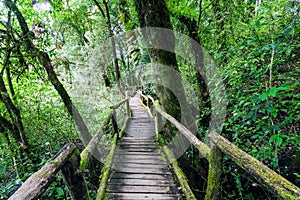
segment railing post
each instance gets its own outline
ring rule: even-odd
[[[147,96],[146,101],[146,105],[148,109],[149,107],[149,98]]]
[[[157,131],[157,135],[159,132],[162,128],[162,117],[158,111],[156,111],[156,117]]]
[[[118,128],[117,121],[116,117],[117,118],[115,109],[113,109],[112,116],[112,120],[111,118],[113,127],[114,134],[117,134],[118,132]]]
[[[208,161],[209,161],[209,165],[208,178],[206,192],[205,200],[215,200],[219,199],[219,195],[221,190],[221,180],[220,180],[222,172],[223,167],[222,164],[222,154],[218,147],[211,142],[211,149]]]
[[[84,179],[81,172],[78,172],[78,171],[80,164],[80,156],[79,151],[80,150],[76,149],[70,158],[63,166],[61,170],[61,173],[63,177],[64,181],[68,188],[73,200],[88,200],[89,198],[87,187]]]
[[[125,98],[127,99],[126,104],[126,114],[129,119],[130,117],[130,113],[129,100],[129,95],[127,90],[125,93],[126,97]]]

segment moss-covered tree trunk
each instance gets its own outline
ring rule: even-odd
[[[158,27],[163,28],[172,29],[169,14],[164,0],[153,1],[147,0],[135,0],[136,7],[139,17],[140,27]],[[156,76],[157,87],[160,99],[166,112],[173,116],[178,120],[182,119],[181,118],[180,107],[179,102],[175,95],[166,87],[162,86],[161,81]],[[151,48],[148,49],[151,59],[152,63],[158,63],[169,67],[179,72],[178,68],[175,53],[159,49]],[[169,38],[164,38],[158,33],[150,33],[150,37],[154,39],[159,43],[168,43],[167,45],[174,49],[175,47],[175,39],[174,34],[170,35],[169,34]],[[173,77],[168,74],[168,70],[164,70],[160,68],[158,73],[159,73],[160,78],[165,78],[164,82],[171,85],[176,83],[176,88],[183,91],[181,81],[174,81],[174,77]],[[157,66],[153,65],[155,73],[158,69]]]

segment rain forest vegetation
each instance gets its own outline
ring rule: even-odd
[[[7,199],[19,188],[22,183],[49,160],[68,142],[73,142],[79,150],[83,149],[110,113],[110,107],[125,98],[125,90],[129,88],[122,80],[139,71],[147,70],[144,67],[151,62],[160,63],[170,67],[181,75],[182,80],[187,80],[195,94],[194,99],[200,112],[197,116],[197,137],[206,142],[212,110],[209,90],[202,74],[190,63],[180,56],[160,49],[147,49],[137,48],[130,43],[134,36],[128,35],[128,41],[120,41],[113,37],[141,27],[157,27],[166,28],[185,34],[203,47],[213,58],[226,89],[226,118],[220,134],[240,148],[299,187],[300,183],[300,15],[300,2],[296,0],[276,0],[272,1],[250,0],[99,0],[49,0],[20,1],[0,0],[0,199]],[[221,199],[272,199],[277,198],[226,155],[222,159],[223,167],[221,181]],[[177,160],[197,199],[204,199],[209,165],[195,147],[191,147]],[[178,120],[181,118],[179,101],[172,92],[159,84],[143,84],[143,93],[154,97],[161,103],[164,110]],[[40,199],[71,199],[71,195],[64,183],[62,176],[58,176]],[[98,175],[84,171],[88,188],[93,199],[99,185]],[[99,63],[91,58],[104,56],[98,53],[97,48],[105,43],[112,51],[111,58],[105,63]],[[191,46],[194,55],[198,55],[199,49],[190,42],[178,43],[174,41],[172,48],[176,51],[183,46]],[[113,140],[112,131],[108,131],[98,145],[110,147]],[[167,80],[181,90],[183,96],[187,96],[184,83]],[[128,52],[120,52],[118,46],[128,45]],[[195,65],[201,65],[201,56],[195,56]],[[96,66],[101,73],[94,73],[91,65]],[[171,130],[164,130],[168,137],[172,136]],[[187,97],[184,101],[185,107],[190,104]],[[127,111],[122,111],[116,115],[123,115]],[[176,33],[167,39],[176,38]]]

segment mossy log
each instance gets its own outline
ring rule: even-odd
[[[298,200],[300,196],[300,188],[299,188],[275,172],[264,165],[259,161],[251,156],[240,149],[223,137],[217,133],[212,133],[209,135],[211,142],[217,145],[220,150],[231,157],[237,164],[254,177],[271,191],[274,195],[279,196],[283,199],[290,200]]]
[[[80,163],[80,156],[79,151],[77,148],[72,155],[63,166],[61,169],[61,173],[63,177],[64,181],[65,185],[66,184],[71,195],[73,200],[88,200],[89,198],[88,190],[83,176],[81,172],[78,171],[78,170]]]
[[[219,196],[220,191],[221,187],[221,180],[220,180],[222,172],[222,167],[223,169],[222,162],[222,154],[218,147],[212,145],[212,146],[209,158],[209,165],[208,178],[206,191],[205,200],[215,200],[220,199]]]
[[[43,193],[49,186],[53,181],[55,176],[57,173],[72,155],[77,148],[76,147],[73,143],[69,143],[62,148],[53,159],[47,162],[41,169],[30,176],[22,185],[9,199],[10,200],[18,200],[22,199],[31,200],[38,199],[39,196],[43,194]]]
[[[107,184],[107,182],[109,178],[111,166],[114,158],[114,154],[116,146],[118,135],[119,134],[115,134],[114,140],[113,141],[112,148],[109,154],[106,159],[105,164],[101,171],[100,179],[101,179],[99,188],[98,188],[96,200],[103,200],[105,196],[105,192]]]
[[[160,113],[163,117],[173,124],[178,130],[181,133],[198,149],[200,153],[204,158],[209,159],[210,149],[207,145],[202,142],[192,133],[183,125],[175,119],[175,118],[163,111],[156,105],[155,107],[156,111]]]
[[[126,120],[119,134],[117,133],[115,134],[112,145],[112,148],[109,154],[106,159],[105,164],[101,171],[100,179],[100,185],[98,189],[97,194],[96,200],[101,200],[105,198],[105,192],[110,173],[111,167],[114,157],[115,150],[117,143],[118,138],[122,137],[126,129],[129,118],[126,118]]]
[[[182,188],[183,193],[184,193],[187,200],[192,200],[196,199],[196,198],[191,189],[185,176],[185,175],[181,169],[178,165],[178,164],[171,150],[166,146],[164,146],[163,149],[170,164],[171,164],[175,174],[176,174],[177,179],[179,183]]]
[[[110,106],[111,109],[117,109],[126,102],[130,100],[127,98],[123,100],[115,105]]]
[[[113,111],[112,111],[105,120],[101,127],[96,133],[90,141],[86,147],[81,153],[80,156],[81,158],[79,170],[82,171],[84,170],[88,162],[91,155],[93,155],[97,158],[101,157],[100,156],[98,151],[97,146],[100,140],[104,133],[103,130],[105,130],[109,123],[113,115]]]

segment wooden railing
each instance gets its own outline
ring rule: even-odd
[[[89,199],[88,191],[82,173],[90,159],[92,154],[97,155],[98,151],[97,146],[99,142],[110,122],[112,123],[113,131],[115,135],[111,150],[102,169],[102,175],[97,197],[99,200],[103,198],[107,181],[109,177],[109,172],[117,139],[123,135],[129,116],[130,118],[129,98],[128,98],[115,105],[110,107],[112,110],[100,128],[90,141],[84,150],[80,153],[74,144],[70,143],[66,145],[49,161],[38,171],[31,175],[13,195],[8,200],[16,200],[23,199],[30,200],[39,198],[54,180],[56,174],[60,171],[69,190],[73,200],[82,200]],[[226,154],[232,158],[236,163],[254,177],[275,195],[283,199],[289,199],[294,200],[299,199],[300,193],[300,189],[278,174],[264,165],[256,159],[251,156],[237,147],[218,133],[209,133],[210,147],[202,142],[183,125],[174,118],[162,110],[157,102],[152,97],[141,94],[140,97],[145,103],[145,107],[149,107],[151,102],[153,106],[153,116],[155,120],[157,134],[163,117],[176,127],[180,133],[186,137],[192,145],[196,147],[199,151],[209,162],[208,182],[207,186],[205,200],[211,200],[218,199],[220,188],[220,178],[222,171],[222,153]],[[116,120],[116,110],[125,103],[126,106],[126,119],[122,130],[119,132]],[[184,190],[188,191],[189,187],[186,183],[182,183]],[[170,158],[171,151],[166,148],[164,148]],[[191,194],[189,199],[193,199],[193,195]]]
[[[104,121],[100,129],[95,133],[93,137],[83,151],[80,153],[75,144],[71,143],[67,144],[49,161],[39,170],[30,176],[22,185],[8,200],[21,200],[19,199],[33,200],[38,199],[45,191],[55,179],[56,173],[61,172],[64,181],[71,195],[73,200],[85,200],[89,199],[89,195],[82,172],[86,167],[91,157],[91,155],[95,155],[99,154],[97,146],[106,129],[111,122],[115,136],[114,138],[119,138],[118,134],[119,132],[116,120],[116,109],[120,108],[124,103],[126,106],[126,113],[127,119],[130,115],[129,108],[129,99],[127,95],[127,98],[119,103],[109,107],[112,109],[108,116]],[[125,125],[127,121],[126,119]]]
[[[211,200],[218,199],[221,186],[220,181],[220,177],[222,173],[222,153],[223,153],[231,157],[235,162],[238,165],[259,181],[264,186],[277,197],[289,200],[298,200],[300,196],[300,189],[296,186],[275,172],[264,165],[259,161],[240,149],[218,133],[209,133],[210,146],[208,146],[202,142],[183,125],[167,113],[162,110],[157,102],[152,97],[141,94],[140,97],[145,106],[149,106],[151,102],[153,106],[153,116],[155,120],[157,134],[162,116],[178,129],[178,131],[188,139],[192,145],[198,149],[201,155],[209,161],[209,169],[205,200]]]

